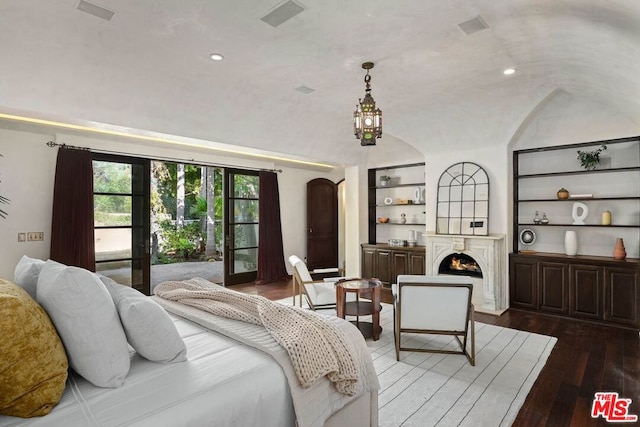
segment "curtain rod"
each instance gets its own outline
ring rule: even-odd
[[[282,173],[282,169],[267,169],[263,168],[247,167],[235,165],[197,161],[194,159],[179,159],[161,156],[152,158],[130,153],[117,151],[105,150],[94,150],[90,148],[70,145],[63,143],[57,143],[53,141],[49,141],[45,144],[50,148],[59,147],[65,149],[71,149],[84,150],[104,154],[124,155],[132,157],[147,159],[154,161],[160,160],[165,161],[170,161],[180,163],[189,163],[204,166],[235,168],[239,168],[247,170],[266,171]]]

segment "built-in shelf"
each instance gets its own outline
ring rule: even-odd
[[[426,223],[426,206],[424,200],[425,180],[425,163],[413,163],[377,168],[368,169],[368,243],[373,244],[379,240],[400,239],[407,239],[409,234],[406,230],[407,227],[418,227],[424,230]],[[406,213],[407,223],[393,222],[379,223],[376,218],[383,217],[390,217],[393,221],[397,221],[402,213]],[[391,181],[386,185],[379,185],[379,178],[384,175],[391,176]],[[410,201],[413,203],[397,203],[400,201]],[[392,203],[383,203],[388,198]],[[404,226],[399,228],[394,226]]]
[[[518,223],[522,226],[551,227],[594,227],[609,228],[613,227],[628,228],[636,228],[640,227],[638,224],[634,225],[627,225],[613,224],[609,225],[593,224],[585,224],[579,225],[575,224],[551,223],[546,224],[526,223]]]
[[[385,226],[391,225],[406,226],[424,226],[427,224],[423,223],[389,223],[391,222],[383,223],[377,222],[376,225]]]
[[[605,255],[613,250],[613,243],[616,238],[623,238],[628,249],[636,256],[640,231],[640,136],[610,140],[519,150],[513,152],[513,251],[541,249],[550,252],[564,253],[563,227],[578,232],[579,254],[588,255]],[[577,151],[590,151],[604,144],[609,148],[600,155],[602,163],[593,170],[583,170],[577,157]],[[588,214],[582,225],[574,224],[572,204],[579,203],[586,205]],[[538,235],[532,246],[523,245],[519,240],[520,233],[524,228],[529,228]],[[547,216],[550,220],[549,224],[533,223],[532,218],[539,213]],[[565,199],[558,199],[556,194],[561,187],[576,196]],[[601,214],[608,210],[612,215],[612,223],[608,225],[601,224]],[[580,197],[584,195],[593,195],[593,197]]]
[[[426,205],[422,203],[418,204],[414,203],[406,204],[397,203],[394,203],[390,204],[377,204],[373,206],[376,207],[383,207],[402,206],[412,206],[425,207]]]
[[[579,198],[559,199],[555,198],[539,199],[523,199],[519,200],[520,203],[537,202],[564,202],[587,201],[599,201],[597,200],[606,201],[636,200],[640,200],[640,196],[631,196],[627,197],[601,197]]]
[[[640,235],[640,137],[611,140],[513,151],[513,251],[510,255],[509,280],[510,307],[640,330],[640,261],[638,257],[638,244]],[[591,151],[604,143],[607,147],[606,156],[601,152],[601,163],[596,170],[582,170],[576,151]],[[578,254],[565,255],[564,232],[575,232],[578,242]],[[613,259],[615,241],[623,238],[627,251],[627,259]],[[579,203],[587,213],[582,225],[573,224],[579,208],[572,203]],[[593,197],[556,198],[560,187],[577,196],[594,194]],[[527,244],[520,242],[520,235],[526,228],[535,238]],[[548,224],[535,223],[531,220],[540,213],[551,220]],[[606,217],[600,215],[608,211],[609,225],[600,224]]]
[[[640,166],[635,167],[609,168],[604,169],[586,170],[569,171],[561,172],[552,172],[546,173],[528,174],[518,175],[517,179],[536,178],[542,177],[563,176],[593,174],[625,172],[640,171]]]
[[[384,186],[377,186],[369,187],[378,190],[394,188],[407,187],[412,187],[423,186],[426,184],[424,183],[405,183],[401,184],[391,184]]]

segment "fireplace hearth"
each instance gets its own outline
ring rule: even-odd
[[[508,308],[507,269],[506,256],[504,246],[504,234],[492,234],[485,236],[448,235],[429,233],[425,233],[426,259],[426,275],[451,274],[463,274],[471,277],[474,287],[472,299],[476,311],[493,314],[501,314]],[[447,272],[441,271],[446,266]]]
[[[455,275],[460,275],[481,278],[483,277],[481,268],[480,267],[474,258],[464,253],[452,253],[444,258],[441,262],[438,269],[438,274]]]

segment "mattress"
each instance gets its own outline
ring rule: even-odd
[[[25,419],[0,415],[0,426],[86,427],[93,426],[113,427],[118,426],[162,427],[191,426],[294,426],[295,416],[287,380],[276,360],[260,351],[205,329],[184,319],[171,315],[174,322],[187,347],[187,361],[171,364],[156,363],[145,360],[132,351],[130,371],[123,386],[113,389],[96,387],[71,371],[63,398],[50,414],[44,417]]]

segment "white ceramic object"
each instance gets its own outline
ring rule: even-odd
[[[414,190],[414,204],[420,204],[422,200],[422,192],[420,187],[416,187]]]
[[[565,231],[565,251],[566,255],[573,256],[577,254],[578,245],[576,232],[571,230]]]
[[[574,221],[572,225],[585,225],[584,221],[588,215],[589,210],[587,205],[581,202],[576,202],[573,204],[572,215]]]
[[[393,199],[389,197],[388,197],[384,199],[384,204],[387,205],[391,205],[393,203]]]

